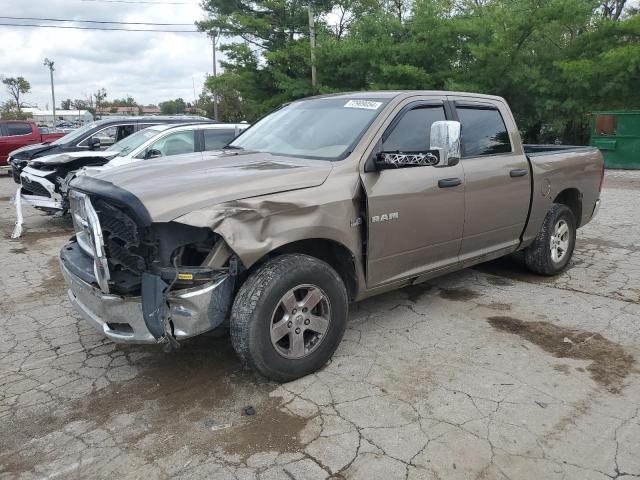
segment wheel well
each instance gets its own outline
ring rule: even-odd
[[[571,209],[574,215],[576,222],[576,227],[580,226],[582,215],[582,197],[580,193],[577,189],[573,188],[568,188],[559,193],[554,200],[554,203],[564,204]]]
[[[306,254],[317,258],[329,264],[341,277],[346,287],[350,301],[355,297],[357,290],[357,280],[353,255],[345,246],[335,241],[324,239],[306,239],[283,245],[272,251],[258,262],[256,264],[262,263],[269,258],[286,253],[297,253]]]

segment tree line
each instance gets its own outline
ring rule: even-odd
[[[61,101],[58,108],[62,110],[88,110],[94,117],[105,111],[116,114],[118,107],[132,107],[138,110],[139,115],[143,113],[142,106],[131,96],[107,100],[107,92],[105,88],[100,88],[94,92],[84,95],[84,98],[78,98],[74,99],[68,98]],[[31,114],[22,110],[32,105],[24,101],[25,95],[31,92],[31,83],[22,76],[14,77],[0,76],[0,80],[11,98],[0,104],[0,118],[13,120],[30,118]],[[213,106],[203,99],[203,108],[199,108],[199,101],[195,105],[180,98],[159,102],[159,113],[164,115],[181,114],[191,114],[196,113],[213,115]]]
[[[317,85],[312,88],[307,3],[303,0],[205,0],[203,6],[210,19],[197,24],[201,30],[222,33],[229,41],[221,46],[226,58],[222,63],[224,72],[216,77],[209,77],[200,102],[211,101],[213,92],[218,94],[221,120],[254,120],[282,103],[309,95],[358,90],[392,89],[416,89],[469,91],[503,96],[510,103],[526,142],[548,142],[585,143],[588,139],[590,111],[601,109],[636,109],[640,107],[640,14],[623,0],[315,0]]]

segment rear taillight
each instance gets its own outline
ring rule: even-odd
[[[599,187],[599,192],[602,192],[604,186],[605,176],[605,167],[603,162],[601,173],[601,175]]]

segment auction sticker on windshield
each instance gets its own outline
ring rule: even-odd
[[[377,110],[382,104],[382,102],[379,102],[367,100],[350,100],[343,106],[346,108],[359,108],[364,109]]]

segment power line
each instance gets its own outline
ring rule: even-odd
[[[193,23],[164,23],[142,22],[132,22],[110,21],[77,20],[73,19],[37,18],[39,17],[22,17],[0,16],[0,19],[44,21],[61,22],[86,23],[105,24],[132,25],[166,26],[193,26]]]
[[[176,1],[160,1],[138,0],[79,0],[86,2],[93,2],[116,3],[139,4],[149,4],[164,5],[162,4],[171,5],[198,5],[200,2]]]
[[[203,33],[197,30],[182,30],[160,29],[130,29],[113,27],[115,28],[91,27],[59,25],[51,25],[29,24],[0,23],[0,26],[17,27],[25,27],[48,28],[68,29],[89,30],[112,31],[141,32],[157,32],[180,33]]]

